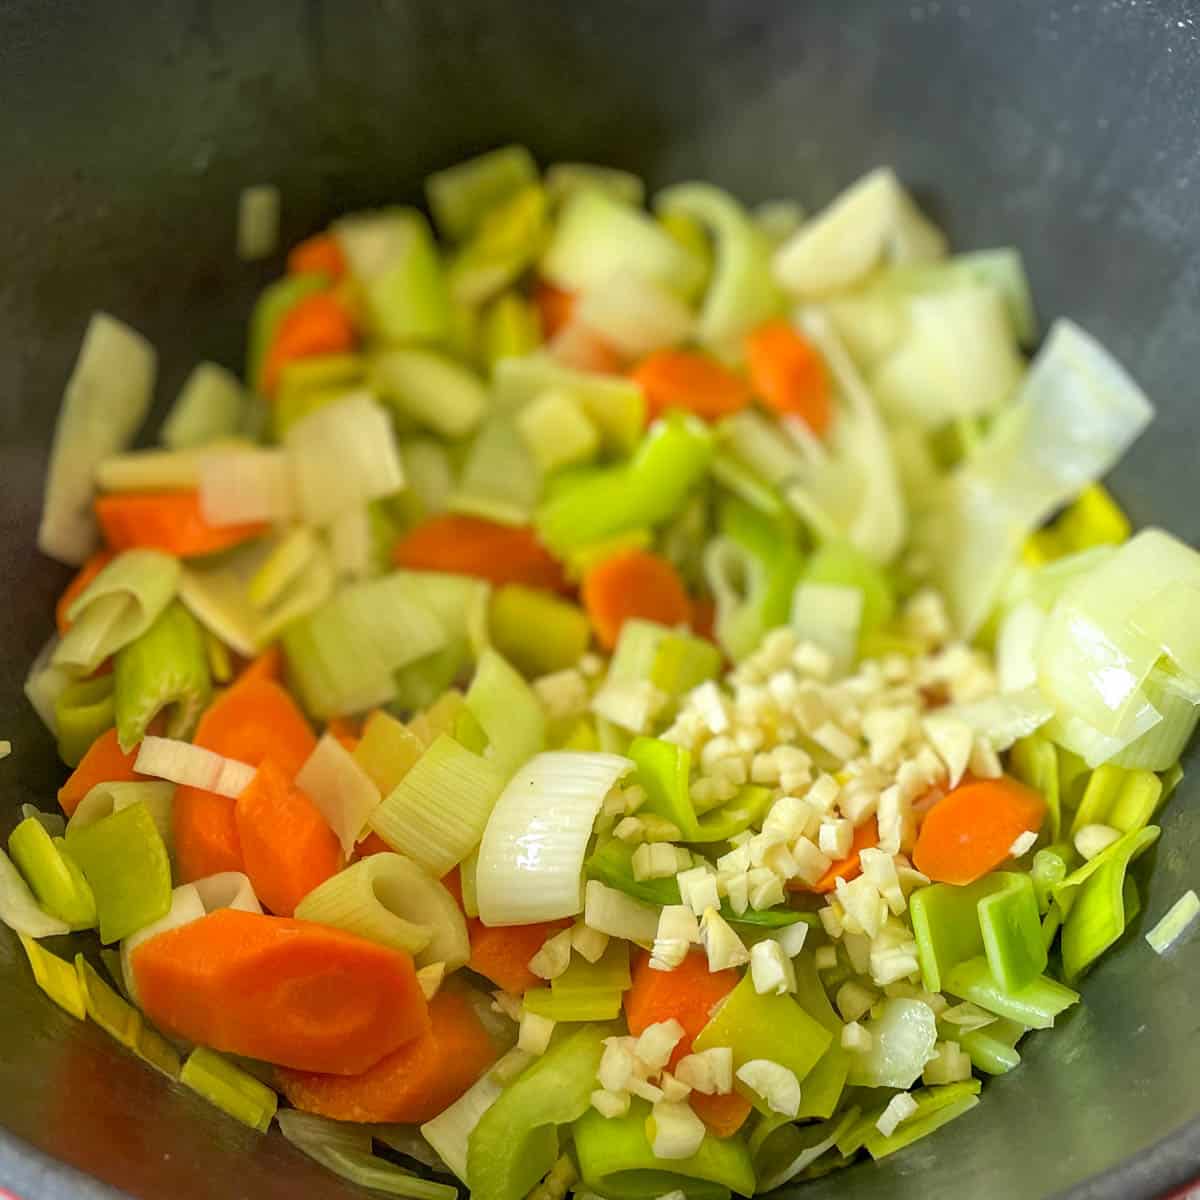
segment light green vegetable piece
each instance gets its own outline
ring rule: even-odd
[[[93,928],[97,922],[97,907],[92,891],[77,865],[61,845],[63,839],[53,839],[35,818],[30,817],[18,824],[9,837],[8,845],[9,853],[29,885],[42,909],[75,929]]]

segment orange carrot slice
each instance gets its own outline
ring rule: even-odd
[[[543,336],[548,341],[555,337],[571,320],[577,304],[577,296],[546,281],[539,279],[534,287],[533,301],[538,313]]]
[[[645,394],[648,423],[670,409],[682,409],[708,421],[713,422],[747,407],[753,398],[750,389],[742,378],[711,357],[694,351],[662,350],[650,355],[639,363],[631,375]]]
[[[287,255],[287,273],[292,274],[317,273],[326,275],[333,279],[339,279],[345,274],[347,267],[344,255],[334,234],[324,232],[312,236],[296,244]]]
[[[148,778],[135,772],[133,768],[141,743],[127,754],[121,752],[115,728],[109,728],[94,741],[58,793],[58,800],[63,811],[70,817],[91,788],[99,783],[136,781]]]
[[[689,599],[679,574],[667,560],[646,550],[630,549],[613,555],[590,569],[584,577],[581,589],[581,596],[596,637],[602,647],[611,651],[615,646],[625,620],[639,618],[670,626],[689,623],[691,613]]]
[[[788,884],[788,890],[793,891],[815,892],[819,894],[834,892],[839,878],[848,882],[861,874],[861,864],[860,857],[862,850],[878,846],[879,836],[877,820],[873,815],[855,829],[850,850],[846,857],[833,863],[815,885],[807,885],[795,880]]]
[[[571,924],[569,919],[508,927],[487,927],[477,919],[468,919],[468,929],[471,948],[470,969],[486,977],[503,990],[518,994],[545,982],[529,970],[528,963],[550,936]]]
[[[718,1138],[730,1137],[741,1128],[752,1110],[751,1102],[738,1092],[708,1095],[698,1092],[692,1092],[689,1097],[690,1105],[711,1133]]]
[[[282,368],[290,362],[312,356],[350,351],[357,342],[352,321],[346,309],[336,296],[327,292],[318,292],[299,301],[281,320],[265,356],[263,368],[263,385],[266,396],[274,395]]]
[[[211,526],[201,514],[198,491],[193,490],[166,492],[113,493],[97,497],[94,507],[105,540],[114,551],[142,548],[156,549],[182,558],[211,554],[263,535],[270,528],[266,523],[254,522],[223,526]]]
[[[800,417],[819,437],[827,431],[832,416],[829,383],[825,365],[818,351],[787,320],[777,319],[757,327],[745,339],[746,364],[754,392],[775,415]]]

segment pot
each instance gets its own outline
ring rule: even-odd
[[[57,404],[90,310],[103,307],[144,332],[159,349],[161,406],[198,358],[238,365],[250,300],[280,264],[243,265],[233,256],[235,202],[243,185],[272,181],[283,190],[283,246],[349,208],[416,199],[427,171],[508,140],[524,141],[544,161],[586,158],[643,172],[652,186],[685,178],[710,179],[753,202],[789,196],[815,208],[871,166],[890,162],[962,249],[1014,243],[1024,252],[1043,319],[1067,313],[1104,342],[1148,389],[1160,416],[1117,472],[1113,486],[1136,523],[1159,523],[1194,543],[1200,538],[1195,391],[1200,365],[1195,309],[1200,282],[1200,18],[1187,0],[594,0],[419,3],[415,0],[108,0],[9,0],[0,10],[0,579],[0,735],[12,739],[0,823],[6,837],[24,801],[48,804],[61,777],[51,742],[20,692],[26,669],[51,628],[52,603],[68,575],[33,549],[42,483]],[[1162,1195],[1200,1171],[1200,1046],[1194,1013],[1200,937],[1159,960],[1135,930],[1084,982],[1083,1001],[1052,1033],[1031,1035],[1019,1070],[988,1083],[979,1108],[906,1152],[804,1186],[804,1199],[1072,1197],[1121,1200]],[[280,1139],[251,1133],[124,1053],[96,1027],[71,1020],[35,989],[15,938],[0,936],[0,1184],[29,1200],[127,1195],[175,1200],[359,1196]],[[1168,805],[1140,928],[1148,928],[1195,879],[1200,816],[1191,779]]]

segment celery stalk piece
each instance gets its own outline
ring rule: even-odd
[[[384,795],[393,791],[403,777],[422,755],[425,747],[421,740],[402,723],[386,712],[379,711],[371,715],[364,727],[362,736],[352,756]]]
[[[143,1026],[142,1015],[103,980],[81,952],[75,956],[75,964],[84,998],[88,1016],[118,1042],[136,1052]]]
[[[383,840],[440,878],[477,846],[491,810],[504,785],[505,777],[493,764],[463,748],[450,737],[442,733],[368,819],[371,826]]]
[[[301,301],[328,288],[330,281],[326,275],[320,273],[287,275],[267,286],[259,296],[250,319],[247,348],[246,377],[247,386],[254,392],[262,392],[262,369],[266,354],[284,317]]]
[[[471,238],[452,253],[447,268],[447,282],[453,300],[457,305],[474,306],[483,304],[507,287],[517,282],[541,251],[547,236],[547,198],[540,184],[532,183],[522,187],[484,214]]]
[[[202,1096],[215,1106],[249,1127],[264,1133],[268,1130],[276,1112],[278,1101],[274,1091],[220,1055],[206,1047],[198,1046],[190,1053],[183,1065],[179,1078],[180,1082]]]
[[[620,169],[586,163],[563,162],[550,165],[545,171],[545,185],[551,207],[556,209],[577,192],[591,190],[602,192],[610,199],[637,208],[641,208],[645,193],[643,181],[636,175]]]
[[[1126,770],[1108,762],[1096,768],[1089,779],[1069,830],[1073,836],[1087,824],[1107,824],[1123,833],[1130,833],[1146,826],[1155,813],[1162,795],[1162,781],[1152,772],[1145,770]]]
[[[448,507],[453,511],[477,516],[511,525],[527,524],[542,492],[542,471],[512,419],[500,412],[488,418],[471,443],[459,477],[458,485],[449,500]]]
[[[660,1159],[655,1156],[647,1130],[652,1108],[645,1100],[636,1099],[626,1116],[608,1119],[591,1108],[574,1124],[573,1133],[581,1173],[585,1185],[607,1195],[648,1197],[681,1191],[690,1197],[716,1194],[702,1189],[705,1183],[747,1196],[755,1192],[755,1176],[747,1144],[738,1136],[722,1139],[707,1135],[694,1155],[681,1159]]]
[[[1000,889],[980,899],[977,908],[985,953],[993,976],[1001,987],[1010,992],[1018,991],[1040,976],[1047,966],[1047,952],[1042,940],[1040,917],[1033,882],[1029,875],[1007,872],[997,873],[1003,882]]]
[[[546,735],[545,718],[540,701],[519,673],[495,650],[487,648],[480,657],[472,683],[466,695],[466,704],[485,734],[489,745],[485,755],[507,776],[545,747]]]
[[[430,351],[414,349],[390,349],[374,357],[369,367],[369,380],[381,398],[401,416],[431,430],[445,438],[460,438],[478,429],[488,405],[487,392],[482,382],[473,372],[446,356]]]
[[[73,623],[54,652],[53,664],[84,676],[93,673],[102,661],[142,635],[175,598],[182,568],[175,557],[153,550],[138,549],[124,552],[107,564],[69,606],[66,617]]]
[[[54,726],[56,730],[59,756],[70,767],[76,767],[92,743],[115,723],[114,678],[109,674],[68,683],[57,696],[54,703]]]
[[[579,191],[563,205],[552,237],[540,262],[540,272],[557,285],[571,291],[585,292],[603,284],[611,275],[626,271],[635,271],[682,294],[688,294],[703,274],[703,264],[656,224],[650,217],[594,190]]]
[[[20,939],[29,961],[36,983],[54,1002],[71,1015],[80,1020],[86,1020],[87,1011],[85,998],[78,974],[73,964],[62,959],[43,948],[34,938],[22,933]]]
[[[1047,805],[1047,835],[1051,843],[1057,842],[1060,836],[1062,817],[1058,757],[1054,744],[1041,734],[1033,734],[1017,741],[1011,749],[1009,756],[1009,768],[1013,775],[1039,793]]]
[[[542,332],[537,312],[532,304],[517,292],[511,291],[499,296],[489,305],[482,319],[481,335],[483,363],[490,373],[501,359],[531,354],[542,344]]]
[[[67,923],[51,916],[42,909],[21,873],[6,854],[0,851],[0,921],[23,937],[34,939],[68,933],[69,927]]]
[[[937,1106],[922,1105],[921,1093],[915,1095],[919,1109],[911,1116],[890,1136],[885,1136],[873,1125],[865,1135],[864,1146],[876,1161],[912,1144],[974,1108],[979,1102],[977,1093],[980,1087],[978,1079],[968,1082],[946,1085],[942,1088],[921,1089],[931,1093],[948,1092],[954,1088],[953,1095],[937,1096]]]
[[[832,1039],[829,1046],[805,1079],[797,1118],[829,1119],[836,1111],[845,1087],[849,1065],[849,1054],[840,1044],[843,1023],[831,1005],[817,972],[814,955],[811,951],[803,951],[792,960],[796,979],[795,1000],[811,1018],[830,1032]]]
[[[812,1017],[789,995],[757,994],[748,972],[693,1042],[694,1050],[699,1051],[725,1045],[732,1049],[735,1073],[745,1063],[759,1058],[776,1062],[792,1072],[802,1085],[834,1041],[831,1030]],[[740,1082],[735,1080],[735,1087],[761,1111],[767,1111],[763,1098]]]
[[[627,752],[637,769],[637,781],[647,793],[644,811],[656,814],[675,824],[681,832],[681,841],[700,841],[700,826],[689,795],[690,753],[679,745],[640,735],[632,741]]]
[[[1005,886],[1005,879],[999,872],[962,887],[946,884],[936,884],[913,891],[909,901],[910,917],[917,946],[924,987],[932,993],[944,988],[947,974],[960,963],[983,954],[985,945],[978,910],[979,902]]]
[[[655,197],[655,209],[662,214],[686,214],[701,223],[716,245],[715,265],[700,312],[697,331],[699,341],[714,350],[741,355],[740,338],[763,321],[781,311],[783,298],[773,278],[771,267],[772,246],[736,200],[723,190],[701,182],[673,186]]]
[[[38,546],[43,552],[66,563],[80,565],[96,545],[97,530],[92,508],[94,468],[99,462],[129,444],[145,418],[151,402],[156,371],[156,353],[147,341],[131,328],[104,313],[95,313],[89,322],[73,371],[65,390],[52,445],[42,514],[38,534]]]
[[[139,802],[91,825],[71,831],[66,844],[68,852],[77,862],[94,894],[99,920],[101,942],[107,944],[118,941],[167,913],[171,903],[171,876],[168,855],[153,818],[145,806]]]
[[[96,904],[91,890],[78,868],[61,847],[62,839],[54,839],[35,818],[27,818],[16,826],[8,840],[8,849],[12,860],[20,870],[42,909],[51,916],[76,929],[94,928],[97,920]]]
[[[999,986],[992,975],[986,958],[978,957],[959,964],[951,969],[943,987],[946,991],[998,1015],[1035,1029],[1051,1028],[1057,1016],[1079,1000],[1079,994],[1044,975],[1017,991],[1009,992]]]
[[[182,450],[205,445],[236,433],[240,427],[247,400],[241,384],[231,371],[212,362],[200,362],[188,375],[162,426],[162,442],[172,450]]]
[[[612,1026],[588,1024],[574,1030],[553,1045],[502,1092],[480,1118],[468,1140],[467,1174],[472,1200],[522,1200],[551,1168],[559,1153],[557,1127],[578,1121],[588,1110],[606,1037],[615,1032]]]
[[[370,327],[378,337],[387,342],[438,341],[447,334],[450,324],[450,302],[435,242],[423,215],[414,208],[399,208],[346,217],[334,224],[334,232],[346,256],[352,277],[362,286]]]
[[[496,650],[524,674],[532,678],[574,666],[586,651],[590,640],[590,626],[586,616],[578,606],[542,590],[509,583],[499,588],[492,595],[489,616],[491,641]]]
[[[190,735],[211,695],[211,683],[203,637],[194,619],[180,603],[172,603],[143,634],[116,654],[114,665],[115,715],[120,745],[126,753],[141,740],[154,717],[167,709],[167,737],[182,738]]]
[[[538,171],[532,155],[524,146],[514,144],[492,150],[431,174],[426,180],[425,189],[429,206],[440,233],[450,241],[462,241],[471,235],[485,216],[527,185],[538,182]]]

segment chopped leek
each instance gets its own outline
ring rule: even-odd
[[[58,698],[72,681],[71,673],[50,664],[59,639],[53,636],[42,648],[36,656],[23,685],[24,694],[46,728],[52,733],[57,733],[55,709]]]
[[[368,818],[382,799],[380,790],[371,777],[338,739],[327,733],[321,739],[296,776],[295,783],[318,807],[337,836],[347,857],[351,855],[356,843],[362,835]]]
[[[497,412],[487,420],[472,443],[461,471],[458,486],[449,501],[450,509],[507,524],[527,524],[541,494],[542,478],[538,464],[511,417]]]
[[[490,372],[501,359],[533,353],[539,346],[543,337],[536,308],[517,292],[505,292],[489,305],[483,319],[481,334],[483,360]]]
[[[679,828],[682,841],[694,842],[700,840],[699,823],[689,795],[690,753],[676,744],[640,735],[633,740],[627,752],[637,771],[637,781],[647,793],[643,811],[658,814]]]
[[[143,1023],[141,1013],[128,1003],[101,978],[81,952],[74,959],[88,1016],[118,1042],[136,1052],[141,1036]]]
[[[111,728],[115,722],[115,707],[113,677],[108,674],[68,683],[54,700],[54,719],[59,755],[68,766],[76,767],[88,749],[102,733]]]
[[[945,990],[1000,1016],[1016,1021],[1027,1027],[1039,1029],[1052,1027],[1056,1017],[1079,1000],[1078,993],[1043,975],[1023,988],[1011,992],[1001,988],[992,975],[986,957],[977,957],[953,967],[943,985]]]
[[[66,844],[67,851],[78,864],[93,892],[98,915],[101,941],[108,944],[121,939],[163,916],[168,911],[171,901],[171,874],[167,851],[153,819],[144,804],[134,804],[89,826],[70,831]]]
[[[91,888],[65,847],[63,839],[54,839],[35,818],[27,818],[16,826],[8,840],[9,854],[29,885],[40,906],[47,913],[75,929],[92,929],[97,924],[97,906]]]
[[[1146,940],[1156,954],[1163,955],[1184,934],[1200,912],[1200,900],[1195,891],[1189,890],[1182,895],[1146,935]]]
[[[166,709],[166,732],[168,737],[177,738],[189,736],[211,695],[211,683],[203,635],[190,613],[176,601],[165,609],[148,629],[135,640],[117,652],[114,662],[115,717],[120,745],[127,753],[142,739],[152,720]]]
[[[426,179],[426,195],[437,226],[443,236],[452,241],[463,241],[476,229],[487,213],[503,203],[528,184],[537,183],[538,171],[531,154],[524,146],[514,144],[493,150],[432,174]]]
[[[497,589],[492,596],[489,617],[490,638],[497,651],[527,676],[536,677],[573,667],[586,651],[590,640],[590,626],[586,616],[578,606],[540,589],[511,584]]]
[[[376,357],[371,364],[370,379],[382,398],[392,406],[398,414],[447,438],[459,438],[471,433],[479,426],[487,406],[487,395],[483,383],[473,373],[449,358],[429,351],[410,349],[388,351]]]
[[[182,450],[202,446],[236,433],[241,425],[246,399],[241,385],[235,376],[225,368],[210,362],[201,362],[193,369],[185,381],[162,426],[162,441],[173,450]]]
[[[36,983],[54,1002],[71,1015],[80,1020],[85,1020],[87,1015],[86,1002],[79,976],[73,964],[62,959],[43,948],[34,938],[22,933],[20,939],[30,964]]]
[[[506,778],[493,764],[461,747],[454,739],[442,733],[370,816],[369,825],[392,847],[411,858],[439,878],[460,862],[479,842]]]
[[[550,472],[560,468],[590,461],[598,451],[600,440],[598,431],[578,400],[569,393],[550,391],[525,406],[516,416],[515,423],[518,432],[540,470]]]
[[[61,639],[51,661],[54,665],[82,675],[89,675],[107,658],[145,633],[175,596],[181,569],[178,559],[157,550],[127,550],[107,564],[69,606],[66,616],[72,625]]]
[[[612,1020],[620,1015],[623,994],[631,985],[628,957],[629,943],[615,938],[595,964],[577,955],[573,957],[565,972],[551,981],[549,988],[534,988],[524,994],[524,1010],[558,1022]]]
[[[873,1158],[877,1161],[913,1143],[967,1112],[978,1104],[979,1080],[922,1089],[913,1095],[918,1108],[895,1132],[886,1136],[873,1125],[866,1133],[863,1144]]]
[[[620,169],[587,163],[563,162],[550,165],[545,172],[545,184],[551,206],[556,207],[578,191],[593,190],[605,193],[610,199],[640,208],[644,198],[644,184],[638,176]]]
[[[962,887],[945,884],[937,884],[914,891],[909,900],[910,914],[924,985],[929,992],[938,992],[945,986],[948,974],[958,964],[984,953],[984,941],[978,913],[979,902],[1005,886],[1005,876],[994,872],[969,885]]]
[[[716,808],[705,813],[698,821],[694,838],[688,839],[697,843],[710,843],[725,842],[760,822],[767,812],[774,798],[771,789],[751,784],[743,786],[733,798]]]
[[[458,306],[469,307],[483,304],[517,281],[540,252],[545,240],[547,208],[546,194],[540,184],[532,183],[521,188],[484,215],[473,237],[450,255],[447,271],[447,281],[453,302]]]
[[[275,1115],[278,1101],[274,1091],[209,1048],[200,1045],[190,1053],[184,1063],[179,1078],[180,1082],[202,1096],[215,1106],[249,1127],[265,1133]]]
[[[514,775],[496,801],[482,836],[476,878],[477,899],[482,922],[493,925],[523,924],[575,915],[584,909],[582,867],[594,821],[609,790],[631,768],[628,760],[617,755],[558,752],[539,753]]]
[[[361,738],[353,753],[353,757],[375,784],[381,794],[391,793],[406,773],[423,754],[425,747],[422,741],[401,722],[385,712],[379,711],[372,714],[365,724]]]
[[[623,624],[609,667],[607,682],[617,684],[647,682],[670,699],[675,699],[718,674],[720,667],[720,652],[707,640],[642,619],[629,619]]]
[[[1042,940],[1038,906],[1033,883],[1029,875],[1013,873],[997,873],[1003,882],[999,889],[984,896],[978,901],[978,916],[985,953],[993,976],[1001,987],[1010,992],[1018,991],[1040,976],[1047,966],[1047,952]]]
[[[142,741],[134,766],[138,774],[150,776],[236,798],[252,779],[255,769],[249,765],[187,742],[147,735]],[[119,811],[114,799],[113,813]],[[108,785],[109,794],[117,785]]]
[[[1072,838],[1086,825],[1105,824],[1123,833],[1130,833],[1148,825],[1162,797],[1162,781],[1152,772],[1143,770],[1127,771],[1112,764],[1104,764],[1096,769],[1089,778],[1070,827]]]
[[[495,650],[487,648],[480,657],[472,683],[466,695],[466,705],[479,723],[489,744],[485,755],[507,776],[544,748],[546,739],[545,716],[537,696],[517,671]]]
[[[68,933],[70,927],[66,922],[50,915],[40,906],[27,882],[7,854],[0,851],[0,921],[22,937],[34,939]]]
[[[608,276],[601,284],[584,294],[577,310],[577,319],[627,358],[636,359],[658,349],[674,346],[689,339],[694,322],[691,311],[685,302],[664,286],[633,271],[618,271]]]
[[[888,575],[867,555],[853,544],[843,541],[825,541],[812,555],[805,566],[803,577],[805,583],[840,586],[855,589],[863,595],[861,628],[863,635],[873,633],[887,624],[894,614],[896,601],[894,586]]]
[[[205,522],[216,527],[252,522],[283,523],[292,519],[296,505],[293,478],[293,463],[289,455],[280,449],[239,448],[213,449],[201,457],[197,471],[200,512]]]
[[[861,637],[864,596],[861,590],[843,585],[803,582],[796,586],[793,596],[791,626],[802,641],[814,644],[829,655],[834,673],[839,676],[849,672],[854,663]]]
[[[194,488],[198,484],[201,466],[212,449],[206,448],[202,450],[134,450],[112,456],[97,465],[95,472],[95,480],[99,490],[116,492],[129,491],[176,490]]]
[[[1013,775],[1039,793],[1045,802],[1047,810],[1047,833],[1050,844],[1058,841],[1061,828],[1061,798],[1058,756],[1054,746],[1044,736],[1035,733],[1020,739],[1013,745],[1009,757],[1009,766]]]
[[[92,314],[73,370],[65,390],[51,450],[42,515],[38,532],[38,547],[47,555],[73,565],[80,565],[95,547],[97,532],[92,506],[94,468],[103,459],[127,446],[144,420],[151,402],[156,371],[156,353],[147,341],[131,328],[105,313]]]
[[[849,1054],[841,1045],[843,1023],[834,1010],[818,975],[813,954],[805,952],[798,955],[792,961],[797,984],[794,998],[810,1017],[830,1032],[832,1039],[825,1052],[803,1081],[801,1104],[797,1114],[798,1118],[830,1118],[837,1108],[845,1087],[849,1065]]]
[[[962,1048],[969,1056],[975,1069],[991,1075],[1005,1074],[1020,1064],[1020,1054],[1015,1048],[1016,1043],[1027,1030],[1025,1026],[1014,1021],[1000,1018],[984,1027],[964,1032],[955,1031],[951,1040],[958,1040]]]

